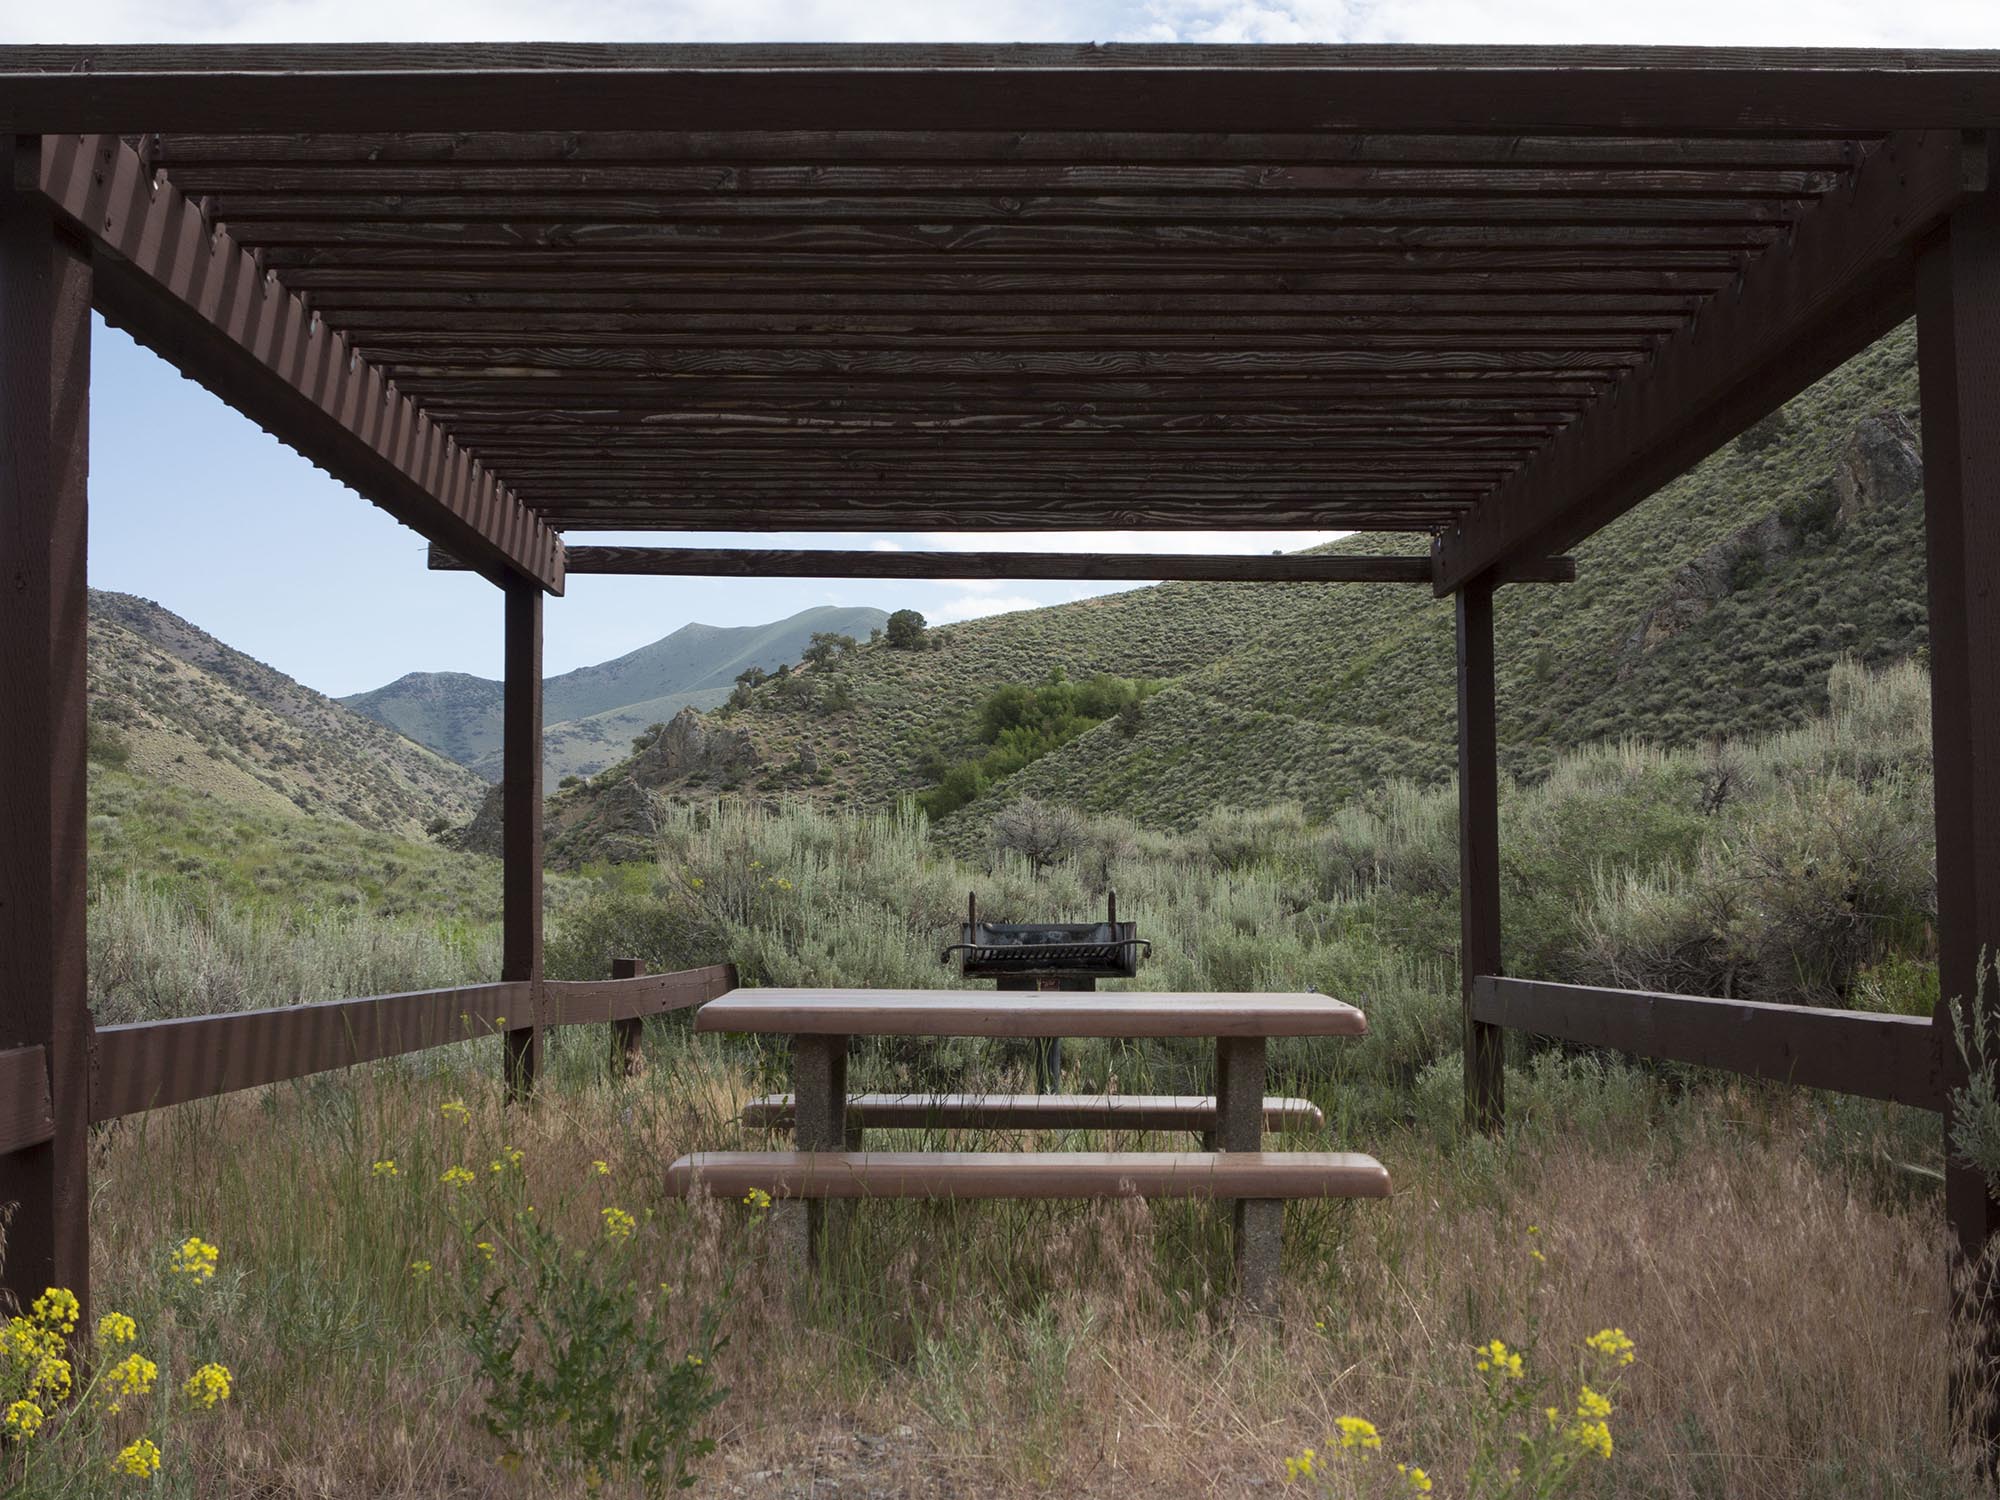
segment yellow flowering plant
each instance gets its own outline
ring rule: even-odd
[[[692,1348],[653,1258],[664,1251],[686,1259],[694,1249],[684,1238],[665,1239],[651,1232],[651,1218],[593,1198],[615,1179],[596,1168],[552,1201],[537,1194],[542,1212],[528,1205],[530,1182],[523,1153],[509,1146],[494,1157],[495,1169],[438,1196],[459,1234],[458,1244],[435,1249],[434,1295],[447,1300],[484,1390],[480,1422],[496,1442],[502,1467],[582,1483],[587,1490],[618,1480],[650,1493],[693,1484],[693,1464],[714,1446],[698,1429],[726,1394],[712,1370],[735,1274],[728,1267],[717,1299],[697,1311]],[[597,1233],[572,1239],[564,1232],[580,1220],[594,1221]],[[674,1284],[688,1284],[684,1263]]]
[[[1497,1336],[1467,1351],[1466,1366],[1472,1389],[1464,1424],[1476,1435],[1473,1460],[1456,1492],[1471,1500],[1549,1500],[1574,1493],[1588,1481],[1594,1466],[1612,1458],[1615,1445],[1611,1426],[1617,1382],[1636,1359],[1636,1344],[1620,1327],[1605,1328],[1585,1339],[1571,1371],[1547,1372],[1536,1361],[1534,1303],[1548,1258],[1538,1229],[1530,1227],[1527,1257],[1529,1312],[1525,1344],[1517,1348]],[[1428,1496],[1436,1486],[1431,1473],[1409,1462],[1386,1463],[1383,1436],[1365,1417],[1341,1416],[1321,1448],[1309,1447],[1283,1460],[1287,1484],[1305,1484],[1321,1495]]]
[[[163,1467],[165,1432],[158,1424],[177,1421],[176,1412],[210,1412],[233,1395],[234,1380],[226,1365],[211,1360],[198,1366],[180,1384],[184,1406],[162,1393],[163,1364],[144,1348],[145,1333],[138,1319],[120,1310],[107,1310],[96,1319],[94,1340],[86,1333],[81,1302],[66,1288],[49,1288],[21,1314],[0,1320],[0,1492],[28,1496],[94,1493],[106,1480],[150,1483]],[[182,1330],[203,1337],[205,1289],[216,1273],[221,1250],[198,1236],[189,1236],[163,1257],[161,1282],[153,1294],[175,1309]]]

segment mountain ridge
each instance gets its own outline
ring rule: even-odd
[[[715,708],[727,699],[738,674],[754,665],[767,671],[798,661],[816,631],[865,637],[886,622],[887,612],[875,608],[820,605],[762,625],[729,627],[693,622],[618,657],[548,677],[544,682],[544,773],[551,786],[568,776],[589,776],[624,757],[634,737],[650,725],[665,722],[686,707]],[[501,771],[500,734],[504,692],[501,682],[466,673],[410,672],[383,687],[343,697],[341,703],[495,782]]]

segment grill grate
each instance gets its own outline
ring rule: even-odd
[[[942,956],[948,961],[956,954],[964,977],[1107,978],[1135,977],[1139,960],[1151,945],[1136,936],[1134,924],[1117,922],[1114,905],[1111,920],[1092,923],[994,923],[979,920],[974,909],[962,929],[961,941],[948,947]]]

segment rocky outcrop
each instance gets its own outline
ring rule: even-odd
[[[1922,502],[1923,469],[1919,434],[1913,423],[1900,412],[1882,412],[1862,418],[1839,458],[1831,482],[1837,502],[1838,524],[1847,525],[1877,505],[1903,506]]]
[[[1754,582],[1798,548],[1812,517],[1830,518],[1834,530],[1850,524],[1873,507],[1921,504],[1922,464],[1918,432],[1903,413],[1884,410],[1860,419],[1836,460],[1833,472],[1818,488],[1819,505],[1773,513],[1745,527],[1684,566],[1673,577],[1664,596],[1644,614],[1620,648],[1618,674],[1622,681],[1635,671],[1641,657],[1696,623],[1728,595]]]
[[[697,777],[712,783],[739,777],[758,766],[759,758],[750,738],[744,732],[710,724],[692,709],[683,709],[646,745],[639,749],[626,767],[630,777],[646,787],[659,787]]]

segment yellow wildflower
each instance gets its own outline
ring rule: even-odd
[[[1580,1389],[1577,1406],[1577,1413],[1579,1417],[1587,1419],[1601,1419],[1609,1416],[1612,1411],[1612,1404],[1608,1398],[1597,1392],[1587,1385],[1583,1385]]]
[[[106,1313],[100,1318],[97,1328],[97,1339],[100,1343],[113,1345],[133,1342],[137,1336],[136,1321],[129,1316],[115,1311]]]
[[[468,1106],[460,1099],[446,1101],[441,1107],[441,1112],[446,1119],[462,1124],[469,1121],[470,1113]]]
[[[1531,1258],[1538,1263],[1546,1263],[1546,1255],[1538,1248],[1531,1248],[1529,1253]]]
[[[432,1262],[420,1259],[411,1261],[409,1268],[413,1277],[420,1280],[430,1274],[433,1269]]]
[[[1433,1491],[1433,1481],[1421,1467],[1415,1467],[1398,1463],[1397,1471],[1413,1494],[1426,1495]]]
[[[39,1360],[33,1376],[28,1382],[25,1393],[29,1397],[46,1396],[52,1405],[67,1400],[72,1393],[74,1382],[73,1368],[69,1360],[51,1352],[45,1352]]]
[[[147,1438],[142,1437],[120,1449],[111,1462],[114,1472],[138,1479],[149,1479],[161,1466],[161,1453],[157,1445]]]
[[[455,1186],[470,1184],[475,1180],[475,1173],[464,1167],[455,1165],[445,1170],[439,1179],[442,1185]]]
[[[686,1363],[693,1367],[699,1367],[703,1366],[705,1362],[702,1356],[690,1352],[686,1357]]]
[[[765,1190],[754,1187],[747,1192],[742,1201],[748,1207],[760,1211],[770,1209],[773,1201],[771,1195]]]
[[[184,1392],[192,1401],[206,1409],[212,1409],[220,1402],[229,1399],[232,1393],[232,1380],[229,1370],[219,1363],[211,1362],[198,1367],[183,1385]]]
[[[1621,1365],[1630,1365],[1635,1360],[1635,1345],[1621,1328],[1607,1328],[1585,1339],[1586,1347],[1596,1353]]]
[[[607,1207],[601,1211],[606,1235],[613,1239],[628,1239],[636,1229],[636,1219],[629,1212],[617,1207]]]
[[[610,1176],[610,1169],[607,1162],[603,1160],[593,1160],[592,1167],[595,1173],[600,1176]]]
[[[1493,1373],[1518,1380],[1524,1376],[1523,1358],[1516,1352],[1512,1352],[1504,1342],[1496,1338],[1476,1350],[1476,1368],[1483,1373]]]
[[[1295,1457],[1285,1458],[1286,1479],[1288,1483],[1311,1477],[1316,1473],[1317,1454],[1315,1449],[1308,1447]]]
[[[50,1287],[32,1303],[30,1311],[35,1323],[66,1336],[74,1330],[80,1314],[80,1305],[74,1294],[69,1289]]]
[[[113,1397],[143,1396],[150,1392],[158,1376],[158,1367],[155,1362],[134,1352],[106,1371],[103,1377],[109,1392]]]
[[[192,1281],[199,1283],[212,1279],[216,1272],[219,1254],[218,1247],[196,1235],[188,1238],[176,1251],[170,1266],[174,1272],[185,1275]]]
[[[1613,1451],[1612,1437],[1607,1423],[1601,1420],[1585,1422],[1581,1420],[1569,1430],[1568,1437],[1584,1452],[1608,1459]]]
[[[491,1242],[481,1241],[476,1243],[475,1247],[481,1254],[484,1260],[491,1262],[495,1255],[495,1247]]]
[[[392,1178],[399,1176],[397,1164],[394,1159],[375,1160],[372,1169],[372,1176],[379,1178],[387,1177]]]
[[[1336,1425],[1340,1431],[1340,1446],[1344,1449],[1380,1449],[1381,1439],[1375,1426],[1366,1420],[1355,1416],[1342,1416],[1336,1419]]]
[[[0,1429],[8,1437],[18,1442],[31,1440],[39,1431],[45,1421],[45,1413],[39,1405],[27,1399],[20,1399],[11,1403],[0,1418]]]

